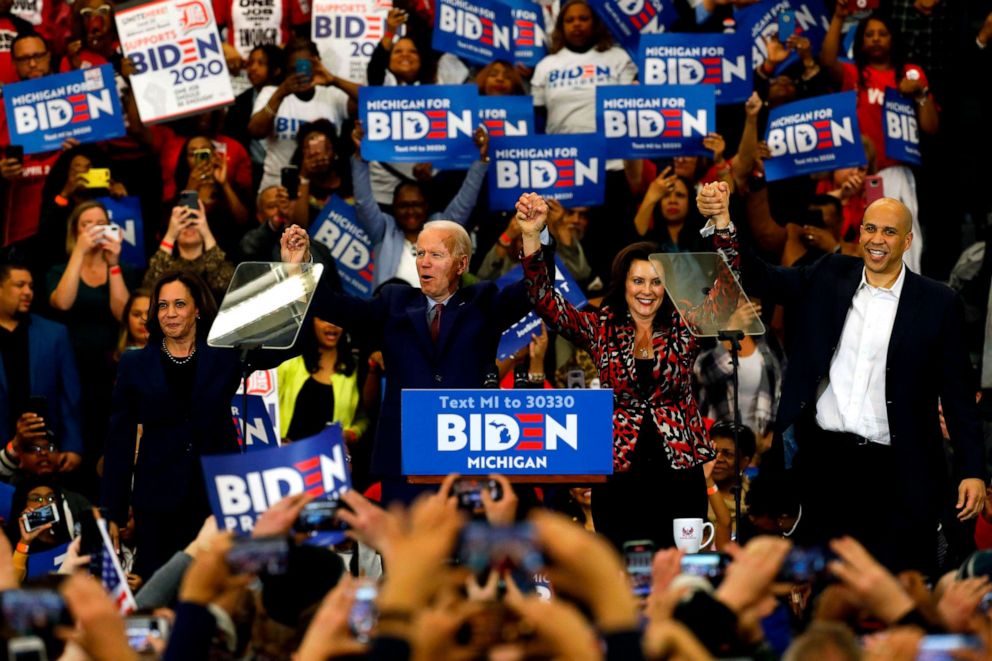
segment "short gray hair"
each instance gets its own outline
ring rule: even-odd
[[[465,228],[460,224],[454,221],[448,220],[435,220],[425,223],[421,231],[429,229],[441,230],[449,233],[452,244],[448,246],[454,257],[466,256],[471,260],[472,252],[471,240]]]

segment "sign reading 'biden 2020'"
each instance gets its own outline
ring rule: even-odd
[[[427,85],[398,87],[362,86],[359,92],[359,111],[365,135],[361,145],[362,157],[369,161],[396,162],[433,162],[464,159],[477,151],[473,139],[476,122],[478,88],[474,85]]]
[[[498,472],[510,475],[571,475],[610,474],[612,470],[612,428],[613,390],[573,390],[404,390],[402,394],[402,468],[405,475],[443,475],[453,472],[465,474],[483,474]]]
[[[689,34],[668,33],[659,35],[645,35],[640,39],[637,61],[641,82],[648,85],[712,85],[716,91],[716,101],[723,104],[743,102],[749,97],[753,89],[753,70],[750,64],[750,44],[739,34]]]
[[[780,106],[770,112],[765,139],[772,156],[765,160],[766,180],[773,181],[804,174],[864,165],[866,158],[856,114],[856,93],[852,91],[816,97]]]
[[[492,138],[488,151],[492,160],[488,173],[490,204],[491,210],[512,210],[523,192],[536,192],[545,197],[552,197],[566,206],[599,205],[603,203],[605,186],[605,143],[602,134],[543,135],[509,138]]]
[[[598,87],[596,91],[597,125],[606,140],[608,158],[645,158],[693,154],[704,155],[709,152],[703,145],[703,140],[708,132],[715,130],[715,111],[714,88],[706,86],[667,85],[617,85]]]
[[[454,0],[439,0],[436,5],[434,28],[432,34],[432,45],[435,50],[451,53],[464,59],[484,65],[495,60],[513,62],[514,56],[512,8],[498,1]]]
[[[93,142],[124,136],[125,130],[121,105],[111,64],[4,85],[3,99],[10,133],[10,144],[19,145],[29,154],[58,150],[67,139],[74,139],[83,142]]]
[[[333,424],[316,436],[276,448],[241,454],[202,456],[202,463],[208,497],[213,512],[222,529],[246,533],[251,531],[258,516],[286,496],[305,493],[318,497],[326,496],[333,499],[349,489],[351,484],[341,428]]]

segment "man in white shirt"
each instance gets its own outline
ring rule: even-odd
[[[911,212],[899,201],[884,197],[867,208],[861,227],[862,259],[832,254],[803,269],[776,268],[749,258],[745,265],[746,285],[762,290],[764,300],[777,300],[798,309],[777,425],[782,438],[766,467],[772,470],[793,464],[800,477],[803,518],[796,536],[800,543],[823,543],[842,535],[852,535],[864,542],[871,553],[892,570],[912,568],[930,572],[936,569],[939,515],[954,506],[961,521],[981,513],[985,497],[984,445],[974,396],[976,385],[962,335],[962,303],[948,287],[913,273],[901,259],[913,241]],[[942,402],[954,451],[954,477],[947,475],[937,403]]]

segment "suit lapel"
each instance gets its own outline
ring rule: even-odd
[[[843,278],[835,290],[834,309],[833,313],[830,317],[832,324],[830,338],[831,345],[836,348],[839,343],[848,312],[853,303],[853,298],[859,287],[864,269],[863,264],[859,262],[851,268],[850,272]]]
[[[907,269],[906,276],[899,299],[887,350],[886,364],[892,364],[893,352],[919,312],[923,307],[920,297],[921,292],[919,276]]]
[[[463,290],[459,289],[446,302],[440,325],[439,337],[436,348],[439,354],[443,353],[454,334],[454,327],[457,323],[458,318],[461,312],[465,309],[466,303],[465,298],[461,295]]]
[[[423,350],[429,355],[433,353],[434,349],[433,343],[430,336],[430,331],[427,322],[427,303],[426,298],[419,290],[415,290],[415,296],[410,305],[408,305],[405,312],[411,323],[414,330],[414,333]],[[442,326],[444,321],[442,316]]]

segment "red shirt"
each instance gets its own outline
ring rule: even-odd
[[[164,125],[155,125],[149,127],[153,135],[153,149],[159,154],[163,178],[163,201],[170,201],[178,192],[175,185],[175,172],[177,161],[187,138],[176,134],[172,129]],[[251,161],[244,147],[234,139],[223,135],[212,137],[213,142],[221,142],[227,145],[227,158],[228,176],[234,188],[244,193],[251,190],[252,182]]]
[[[9,83],[18,82],[18,78],[11,55],[11,46],[18,32],[13,22],[8,17],[0,18],[0,83],[4,84]]]
[[[857,111],[861,132],[870,138],[876,151],[877,170],[898,164],[899,162],[888,158],[885,153],[884,112],[884,94],[886,88],[898,88],[895,69],[882,71],[869,66],[865,68],[865,86],[861,88],[861,81],[857,67],[851,63],[842,63],[843,71],[842,90],[858,90]],[[928,87],[928,82],[924,71],[916,65],[906,63],[903,75],[910,71],[918,72],[920,81],[923,87]]]
[[[9,183],[5,194],[0,201],[0,217],[5,218],[3,242],[4,246],[26,239],[37,233],[42,203],[42,191],[48,174],[62,151],[58,150],[36,154],[24,154],[23,171],[19,179]],[[10,142],[6,117],[3,107],[0,105],[0,146],[6,147]]]

